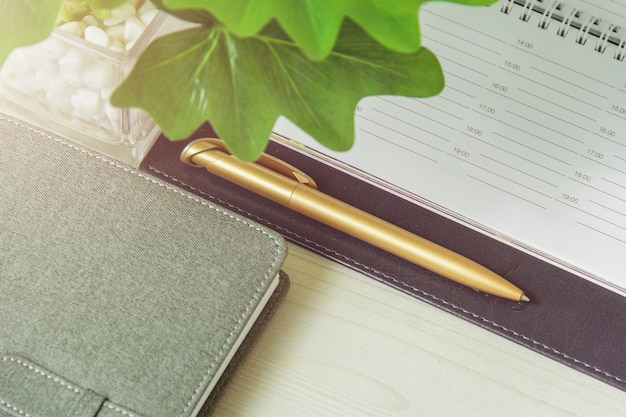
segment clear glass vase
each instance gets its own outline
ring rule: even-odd
[[[73,33],[68,33],[68,28],[62,26],[55,29],[49,38],[40,43],[12,51],[0,70],[0,110],[73,141],[94,149],[133,166],[137,166],[160,132],[153,120],[143,110],[113,107],[108,100],[111,94],[122,81],[147,45],[164,30],[165,13],[154,10],[150,15],[150,20],[142,25],[133,20],[133,27],[126,30],[126,35],[131,36],[130,32],[141,29],[141,34],[124,45],[106,45],[106,40],[97,44]],[[119,36],[124,37],[124,28],[119,24],[106,26],[101,22],[90,22],[99,25],[96,35],[108,32],[117,32]]]

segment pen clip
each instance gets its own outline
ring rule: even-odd
[[[272,171],[297,181],[313,188],[318,188],[313,178],[304,172],[288,163],[266,153],[262,153],[260,157],[254,162]],[[230,153],[221,139],[211,138],[203,138],[191,142],[185,149],[181,155],[181,159],[186,163],[193,166],[198,167],[193,161],[193,157],[199,153],[216,149],[228,154]],[[197,146],[201,144],[203,146]]]

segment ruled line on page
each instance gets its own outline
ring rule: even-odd
[[[593,200],[587,200],[591,203],[601,207],[611,212],[619,215],[623,217],[626,217],[626,213],[619,211],[615,209],[604,204],[602,204]]]
[[[524,51],[542,61],[545,61],[566,71],[577,75],[583,77],[583,78],[601,85],[611,88],[614,86],[602,80],[596,78],[567,66],[548,58],[534,53],[529,51]]]
[[[622,188],[626,189],[626,185],[621,184],[607,178],[603,177],[601,177],[601,179],[612,184]]]
[[[593,135],[610,142],[617,145],[624,147],[626,147],[626,143],[610,138],[604,135],[602,135],[596,132],[593,132]]]
[[[362,132],[377,138],[389,144],[398,148],[409,152],[412,154],[435,163],[439,163],[439,160],[430,157],[407,147],[401,145],[382,136],[376,134],[372,132],[365,129],[358,129]]]
[[[387,117],[402,123],[410,127],[430,135],[446,142],[450,142],[449,139],[437,133],[432,132],[428,130],[395,116],[393,116],[378,109],[374,108],[374,111]],[[430,143],[423,141],[422,140],[394,129],[392,129],[387,126],[372,120],[368,119],[370,122],[380,125],[378,126],[384,127],[394,132],[402,135],[416,142],[420,143],[425,146],[441,151],[443,151],[442,149]]]
[[[448,153],[448,155],[466,164],[468,164],[480,170],[488,173],[494,176],[528,190],[539,195],[552,199],[553,197],[529,185],[515,180],[501,173],[496,172],[486,168],[485,166],[477,164],[473,162],[453,154]],[[489,184],[495,187],[495,185],[490,183]]]
[[[461,63],[446,56],[446,54],[444,53],[439,52],[437,55],[438,59],[443,62],[447,62],[458,66],[471,73],[482,76],[484,78],[489,78],[490,76],[489,74],[482,72],[471,66],[464,64]]]
[[[450,86],[451,82],[451,78],[453,79],[455,78],[461,80],[467,84],[482,88],[484,86],[483,85],[479,83],[462,76],[458,74],[456,74],[452,72],[446,72],[446,77],[448,80],[446,87],[447,88]]]
[[[387,131],[389,131],[401,136],[405,137],[413,142],[421,145],[426,148],[439,152],[444,152],[444,150],[439,147],[432,144],[424,141],[408,134],[400,131],[382,123],[371,119],[367,119],[363,118],[370,123],[377,126],[381,127]],[[402,148],[407,150],[411,150],[408,148],[400,145],[394,141],[390,139],[384,139],[378,135],[374,135],[374,136],[382,139],[389,143],[393,143]],[[439,139],[445,139],[444,137]],[[430,134],[434,137],[435,135]]]
[[[407,111],[421,118],[424,118],[435,123],[436,123],[442,127],[449,129],[453,129],[449,125],[445,123],[440,120],[430,117],[425,116],[423,113],[419,112],[408,106],[387,99],[382,97],[378,97],[378,100],[385,102],[389,104]],[[435,110],[440,113],[443,113],[449,116],[458,120],[463,120],[463,118],[454,113],[449,112],[442,109],[429,103],[423,102],[422,104],[425,106]],[[460,104],[455,102],[455,104]]]
[[[586,88],[580,85],[563,78],[555,74],[550,73],[546,71],[535,66],[531,66],[530,68],[537,72],[541,73],[543,75],[559,81],[581,90],[587,94],[591,94],[597,96],[602,99],[608,100],[608,96],[603,95],[594,90]]]
[[[504,166],[509,169],[518,172],[535,180],[543,183],[555,188],[560,189],[559,185],[550,182],[545,179],[532,174],[521,169],[505,163],[490,156],[483,154],[479,154],[483,157],[497,164]]]
[[[497,56],[503,55],[498,51],[487,47],[483,44],[469,40],[469,39],[462,37],[453,32],[447,31],[443,29],[439,26],[435,26],[427,22],[424,26],[445,34],[458,40],[473,45],[478,48],[484,51],[489,52]],[[436,42],[439,40],[427,37],[423,37],[423,39],[427,39]],[[491,65],[495,65],[491,62],[487,63]]]
[[[469,93],[465,90],[463,90],[454,87],[449,85],[444,86],[447,91],[453,91],[466,97],[471,99],[475,99],[477,98],[476,96]],[[479,87],[481,87],[481,85],[477,84],[473,84]],[[413,100],[417,100],[419,99],[415,99]]]
[[[623,227],[623,226],[616,223],[608,220],[593,213],[587,211],[583,209],[564,202],[560,200],[555,200],[558,202],[569,208],[584,214],[591,218],[593,218],[602,222],[603,223],[616,227],[625,231],[626,231],[626,227]],[[613,236],[616,238],[618,237]]]
[[[597,122],[597,120],[583,113],[569,108],[561,104],[554,102],[543,97],[520,88],[519,91],[536,98],[546,103],[552,104],[552,105],[567,111],[573,114],[586,119],[593,122]]]
[[[471,175],[468,175],[468,177],[476,181],[477,181],[504,193],[512,196],[544,210],[547,210],[547,208],[533,201],[527,199],[523,197],[504,189],[482,180]]]
[[[561,118],[557,116],[552,113],[548,113],[530,104],[520,100],[514,98],[502,93],[497,92],[485,87],[486,90],[494,94],[498,95],[522,106],[527,109],[531,109],[540,114],[548,116],[553,119],[557,121],[565,123],[578,129],[582,131],[589,131],[584,127],[576,124],[571,121]]]
[[[457,53],[465,56],[474,60],[482,62],[490,66],[494,66],[493,62],[481,57],[476,56],[474,53],[470,53],[462,49],[444,42],[440,39],[436,39],[430,38],[424,36],[423,39],[429,41],[433,44],[443,46]],[[465,68],[471,69],[476,72],[481,73],[470,67],[465,66]],[[453,61],[457,64],[462,66],[464,66],[457,61]],[[479,48],[485,51],[489,51],[487,48]],[[481,74],[488,77],[488,74],[483,73]],[[438,53],[438,57],[441,58],[441,57],[445,58],[445,56],[440,56]]]
[[[566,134],[562,131],[558,130],[540,123],[536,120],[531,119],[523,116],[515,112],[508,110],[504,110],[513,116],[523,120],[528,123],[531,123],[542,128],[552,132],[553,133],[565,138],[570,139],[580,144],[584,144],[585,142],[572,136]]]
[[[419,99],[413,99],[413,101],[417,102],[420,106],[424,106],[429,107],[435,109],[441,113],[448,115],[459,120],[464,120],[464,118],[459,116],[458,113],[453,113],[442,108],[429,103],[422,101],[417,100]],[[439,101],[444,101],[465,109],[470,110],[470,107],[463,103],[457,100],[454,100],[448,97],[444,96],[438,96]],[[418,115],[420,113],[414,112]]]
[[[568,179],[576,183],[584,186],[594,190],[604,195],[611,197],[615,199],[626,203],[626,199],[622,198],[603,189],[592,185],[588,182],[581,181],[577,179],[572,177],[568,177]]]
[[[581,154],[580,156],[583,158],[592,162],[603,166],[617,172],[621,174],[626,174],[626,171],[620,169],[616,167],[600,161],[597,159],[592,158],[587,155]]]
[[[626,114],[620,113],[616,113],[615,111],[609,110],[605,110],[605,112],[611,116],[616,117],[622,120],[622,121],[626,121]]]
[[[560,176],[564,177],[566,176],[562,172],[549,167],[542,164],[536,161],[522,156],[516,153],[504,148],[497,145],[489,141],[483,140],[479,138],[474,138],[474,139],[490,146],[497,149],[502,152],[506,153],[527,162],[532,164],[547,171],[551,172]]]
[[[563,164],[569,166],[573,165],[572,164],[559,158],[555,156],[539,150],[529,145],[514,139],[498,132],[494,132],[494,134],[500,137],[509,141],[517,144],[538,154],[545,156],[555,161]]]
[[[598,233],[622,243],[626,244],[626,241],[611,234],[600,230],[594,227],[579,221],[576,223],[591,230]]]
[[[597,110],[603,110],[602,106],[595,105],[590,103],[588,98],[585,99],[574,96],[575,95],[565,93],[562,89],[558,89],[544,83],[540,82],[535,79],[526,76],[521,74],[515,74],[515,75],[524,79],[539,86],[543,89],[552,91],[557,94],[568,98],[576,101],[580,103],[584,106],[593,108]]]
[[[570,148],[565,146],[549,140],[542,136],[534,133],[526,129],[522,129],[522,128],[513,124],[502,121],[499,121],[503,124],[509,127],[514,130],[518,131],[527,135],[535,138],[543,142],[554,146],[560,148],[560,149],[574,154],[578,154],[578,152]]]

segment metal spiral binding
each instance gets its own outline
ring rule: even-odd
[[[605,53],[608,43],[616,46],[613,58],[623,61],[626,55],[626,33],[621,27],[602,20],[592,15],[588,15],[582,11],[566,5],[564,2],[555,0],[505,0],[500,9],[502,13],[510,14],[515,5],[523,7],[518,18],[528,22],[533,12],[541,15],[539,21],[538,26],[543,29],[547,29],[551,23],[558,22],[557,35],[564,37],[569,33],[570,29],[575,29],[577,33],[575,41],[583,46],[592,38],[597,41],[593,49],[600,53]]]

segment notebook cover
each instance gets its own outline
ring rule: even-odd
[[[626,298],[440,215],[395,196],[306,156],[273,142],[269,144],[268,153],[287,161],[312,176],[321,191],[462,254],[483,264],[521,287],[530,298],[530,303],[520,304],[483,294],[457,284],[292,211],[214,176],[205,170],[189,167],[179,162],[180,153],[188,141],[172,142],[160,137],[141,165],[141,169],[268,226],[284,235],[287,239],[376,279],[418,299],[433,305],[626,391],[626,359],[623,348],[626,344],[626,321],[622,319],[626,306]],[[194,134],[194,138],[215,136],[209,125],[205,125]]]
[[[235,354],[199,412],[197,417],[207,417],[211,415],[228,387],[230,381],[237,371],[239,367],[246,359],[256,344],[264,330],[278,309],[287,294],[290,284],[289,276],[281,270],[279,284],[265,307],[241,345],[237,350]]]
[[[0,386],[0,411],[1,415],[42,417],[69,416],[188,416],[203,405],[203,395],[240,333],[270,289],[287,252],[282,236],[230,211],[162,181],[18,121],[0,115]]]

